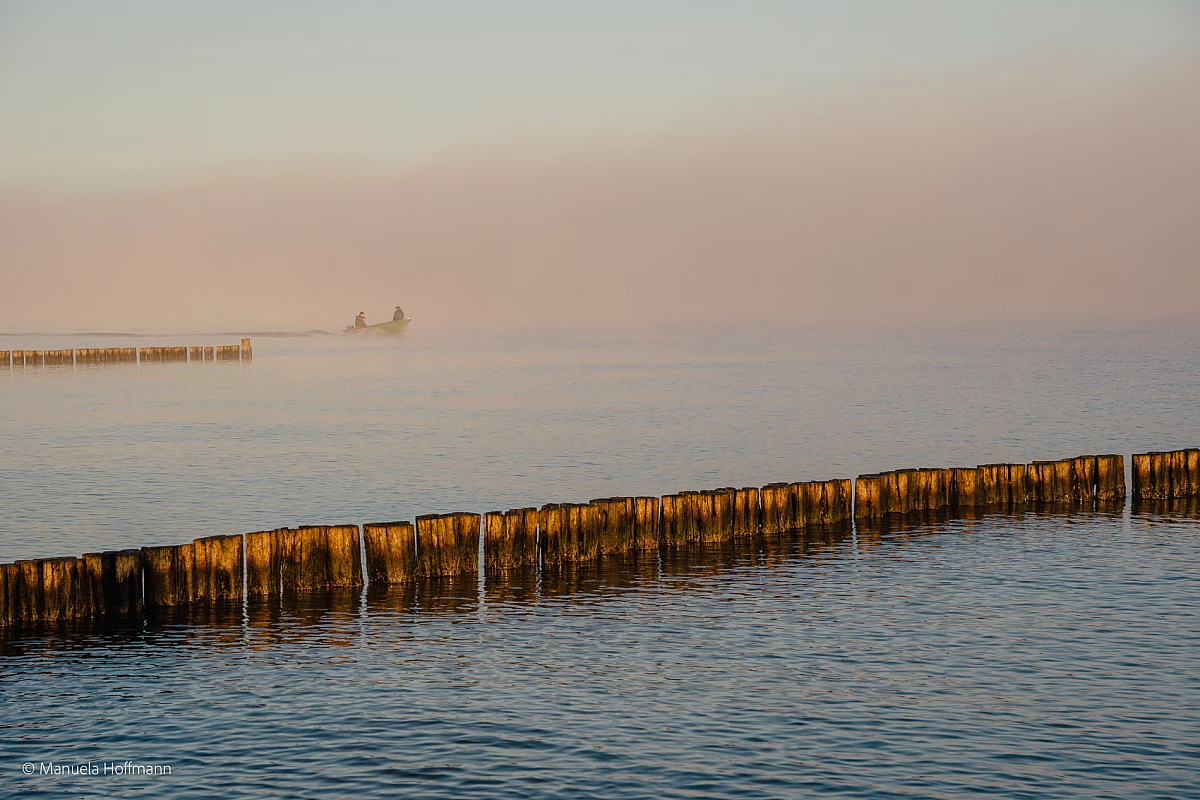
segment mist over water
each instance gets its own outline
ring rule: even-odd
[[[1189,60],[1102,78],[1045,68],[935,81],[883,81],[759,113],[679,127],[661,137],[547,149],[512,144],[450,154],[400,173],[362,165],[301,166],[285,172],[215,174],[191,183],[89,195],[0,193],[0,263],[5,267],[5,291],[0,294],[0,331],[340,330],[360,310],[380,322],[400,303],[420,327],[445,331],[645,326],[700,323],[979,324],[1101,325],[1197,322],[1200,297],[1195,199],[1200,195],[1200,70]]]

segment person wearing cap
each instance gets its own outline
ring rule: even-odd
[[[396,306],[393,316],[393,321],[399,321],[404,319],[404,312],[400,306]]]
[[[367,327],[365,319],[365,312],[360,311],[355,319],[354,326],[357,329],[363,329]]]

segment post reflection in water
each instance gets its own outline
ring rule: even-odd
[[[1098,519],[1120,519],[1127,511],[1133,524],[1200,521],[1200,499],[1189,498],[1135,503],[1131,509],[1121,504],[1101,504],[1089,509],[1053,506],[1009,512],[979,509],[930,511],[853,526],[848,523],[715,543],[699,543],[603,556],[591,561],[562,563],[388,586],[368,586],[362,591],[349,589],[293,592],[270,598],[252,597],[240,603],[203,602],[181,607],[148,609],[144,622],[112,623],[93,621],[19,633],[0,645],[0,654],[15,654],[36,649],[69,649],[125,644],[139,639],[160,646],[201,639],[211,645],[234,646],[243,643],[259,648],[319,634],[323,644],[350,646],[367,626],[419,621],[423,615],[468,614],[482,610],[503,614],[504,608],[579,601],[594,604],[634,591],[671,591],[684,594],[727,572],[780,569],[797,559],[819,562],[825,551],[836,552],[848,547],[854,560],[881,546],[901,547],[913,537],[968,532],[1039,519],[1085,525]]]

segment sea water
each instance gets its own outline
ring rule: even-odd
[[[1165,507],[931,516],[876,530],[854,528],[623,559],[563,570],[176,612],[131,628],[51,632],[14,638],[0,649],[0,793],[36,796],[558,796],[1155,797],[1200,795],[1200,698],[1196,507]],[[160,544],[296,524],[368,523],[455,510],[480,511],[598,497],[829,478],[902,467],[971,465],[1200,444],[1198,329],[853,331],[795,328],[430,335],[254,339],[254,362],[0,369],[0,561]],[[231,343],[240,337],[203,335],[132,340],[0,336],[0,349]],[[128,763],[170,774],[89,769]]]

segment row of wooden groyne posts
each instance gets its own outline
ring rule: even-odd
[[[183,362],[187,363],[206,362],[249,362],[253,356],[250,338],[244,338],[239,345],[205,346],[183,346],[61,349],[53,350],[0,350],[0,370],[9,369],[14,370],[47,367],[70,367],[80,365],[111,365]]]
[[[847,479],[685,492],[670,495],[597,499],[585,504],[561,503],[482,514],[460,512],[416,517],[416,521],[368,524],[359,526],[306,526],[198,539],[188,544],[86,554],[80,557],[27,560],[0,565],[0,628],[12,629],[85,620],[134,620],[159,608],[277,596],[296,591],[364,587],[364,577],[373,586],[398,585],[423,580],[478,574],[481,536],[485,573],[557,566],[635,551],[783,534],[856,521],[864,526],[895,516],[947,508],[1016,509],[1046,505],[1080,507],[1125,501],[1126,493],[1124,458],[1120,455],[1101,455],[1027,464],[994,464],[967,468],[899,470]],[[1133,455],[1132,495],[1135,502],[1200,496],[1200,448]]]

